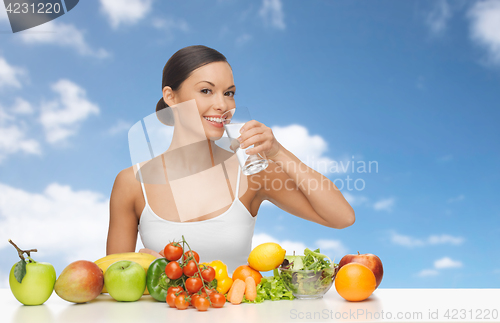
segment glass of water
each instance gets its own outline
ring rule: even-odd
[[[236,154],[244,175],[250,175],[255,174],[267,168],[269,164],[268,161],[263,153],[252,155],[246,154],[246,150],[254,147],[254,144],[244,149],[240,148],[240,142],[236,139],[241,136],[240,130],[246,122],[251,120],[249,112],[246,107],[239,107],[225,112],[222,117],[224,119],[223,123],[226,132],[231,141],[231,148]]]

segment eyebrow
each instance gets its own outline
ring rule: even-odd
[[[197,82],[195,85],[199,83],[205,82],[210,84],[211,85],[215,87],[215,84],[211,83],[213,82],[207,81],[199,81],[201,82]],[[230,89],[235,88],[235,85],[231,85],[231,86],[226,89],[226,90]]]

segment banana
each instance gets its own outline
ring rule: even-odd
[[[129,252],[127,253],[122,253],[112,254],[99,259],[94,262],[103,272],[103,275],[109,266],[117,261],[126,260],[132,261],[136,262],[142,266],[147,273],[148,268],[151,263],[157,258],[152,255],[144,253]],[[107,293],[106,287],[105,285],[100,293]],[[149,295],[147,287],[143,295]]]

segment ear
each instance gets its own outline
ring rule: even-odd
[[[165,102],[168,106],[172,106],[176,104],[175,95],[174,91],[169,86],[165,86],[163,89],[163,98]]]

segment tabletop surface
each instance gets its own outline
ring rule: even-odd
[[[38,306],[24,306],[17,301],[9,289],[0,289],[0,314],[2,323],[47,323],[56,322],[65,323],[134,322],[254,322],[343,322],[347,321],[366,322],[500,322],[500,289],[377,289],[367,300],[360,302],[347,302],[332,288],[323,298],[314,300],[268,301],[258,304],[247,304],[233,305],[228,303],[221,309],[210,308],[205,312],[200,312],[193,308],[182,310],[171,308],[165,303],[155,301],[150,295],[144,296],[137,302],[117,302],[107,294],[102,294],[93,301],[82,304],[75,304],[64,301],[54,293],[45,304]]]

